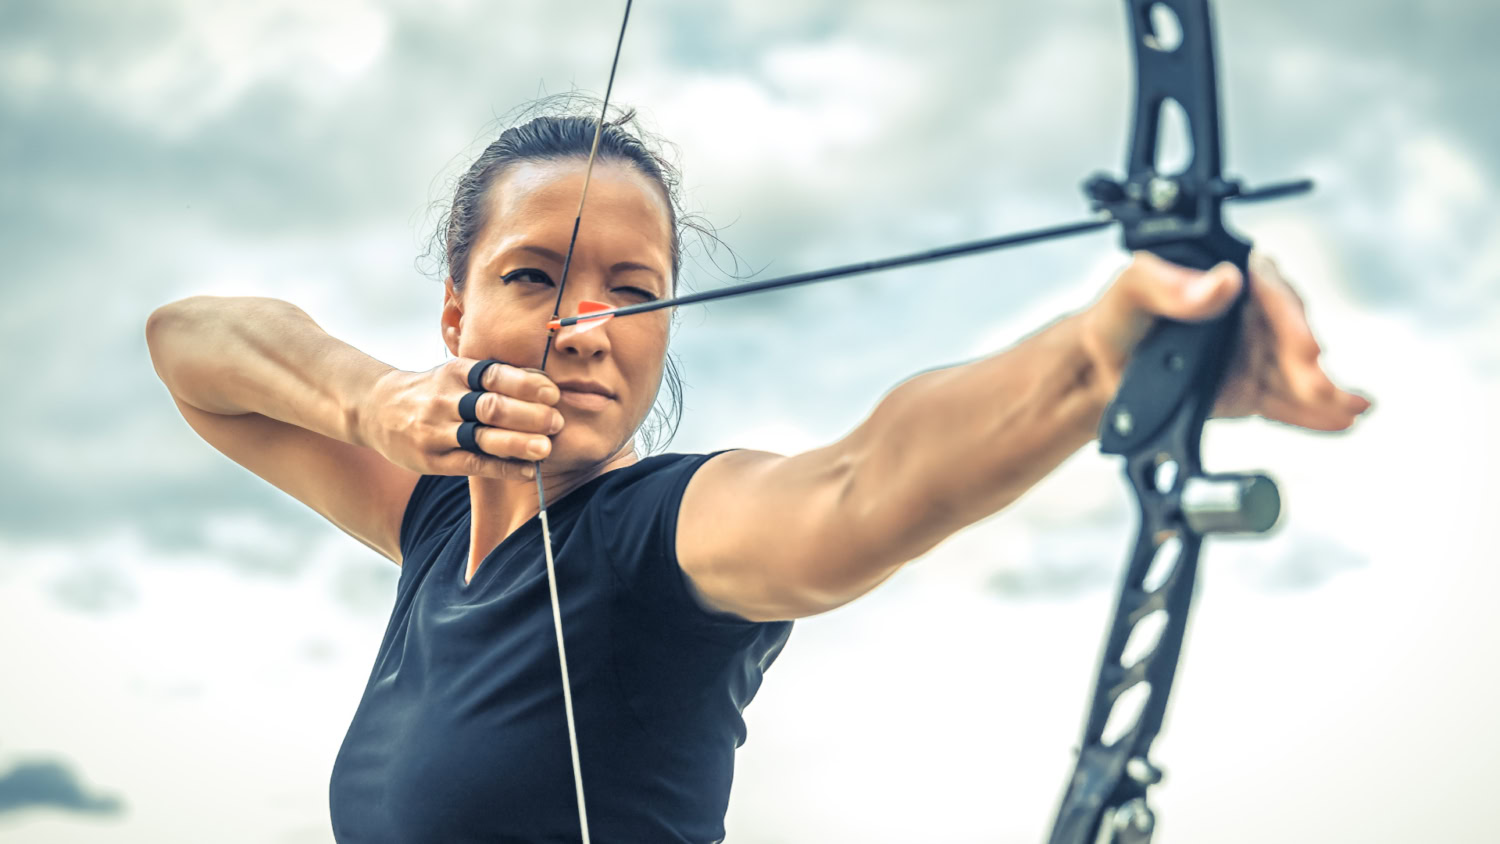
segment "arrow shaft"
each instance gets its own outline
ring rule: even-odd
[[[1019,245],[1091,232],[1111,225],[1118,221],[1106,215],[1089,220],[1057,225],[890,257],[740,284],[627,306],[571,316],[555,320],[558,328],[577,324],[581,321],[590,321],[657,311],[667,308],[728,298],[942,260]],[[1311,190],[1312,182],[1306,179],[1263,186],[1226,197],[1224,201],[1249,202],[1278,198]]]
[[[1094,219],[957,244],[919,252],[725,287],[603,311],[563,318],[559,322],[560,326],[574,325],[581,321],[644,313],[672,307],[734,297],[743,295],[935,261],[1032,242],[1075,235],[1096,230],[1113,224],[1113,219]]]

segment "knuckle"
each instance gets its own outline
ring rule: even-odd
[[[495,429],[487,426],[478,428],[475,430],[475,442],[479,449],[487,455],[492,456],[499,454],[496,450],[497,441],[495,437]]]
[[[495,392],[506,393],[512,392],[519,373],[515,367],[509,364],[502,363],[490,366],[486,373],[485,381],[488,389]]]
[[[528,367],[518,371],[518,393],[523,392],[528,399],[535,401],[544,401],[548,389],[557,390],[551,379],[543,370]]]
[[[502,370],[506,368],[505,364],[489,365],[482,374],[481,381],[481,385],[486,391],[495,392],[499,391],[502,387],[503,375]]]
[[[463,357],[457,357],[445,363],[447,375],[467,387],[467,379],[468,373],[476,361],[474,359]]]
[[[509,406],[509,399],[504,395],[497,393],[488,393],[481,397],[481,401],[486,407],[482,415],[487,424],[503,428],[510,415]]]
[[[462,466],[464,475],[476,475],[482,473],[484,462],[484,458],[471,452],[464,451]]]
[[[551,424],[551,414],[556,412],[530,402],[508,397],[499,397],[500,403],[498,407],[496,417],[506,429],[530,432],[541,432]]]
[[[510,431],[496,428],[492,428],[487,431],[488,439],[486,450],[489,454],[493,455],[503,460],[513,458],[520,455],[521,448],[517,446],[517,437]]]

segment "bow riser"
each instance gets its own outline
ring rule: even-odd
[[[1097,175],[1084,185],[1095,207],[1122,223],[1122,243],[1127,250],[1143,250],[1180,265],[1204,271],[1226,260],[1237,267],[1246,281],[1234,303],[1218,318],[1193,324],[1160,318],[1133,352],[1117,392],[1101,418],[1100,451],[1125,457],[1125,475],[1139,502],[1139,532],[1125,571],[1100,660],[1076,766],[1064,794],[1050,838],[1051,844],[1143,844],[1150,840],[1156,819],[1146,800],[1147,791],[1162,775],[1147,756],[1162,724],[1185,636],[1204,536],[1214,532],[1261,532],[1273,526],[1281,505],[1274,483],[1263,475],[1204,475],[1200,461],[1200,440],[1236,346],[1250,287],[1248,265],[1251,243],[1224,228],[1221,203],[1243,193],[1238,183],[1223,178],[1212,29],[1207,0],[1126,0],[1137,71],[1135,119],[1123,183]],[[1163,111],[1171,101],[1181,108],[1193,147],[1187,165],[1178,173],[1158,173]],[[1156,642],[1128,665],[1126,650],[1145,619],[1163,614]],[[1267,197],[1306,190],[1311,183],[1300,182],[1259,192]],[[1123,698],[1141,702],[1134,713]]]

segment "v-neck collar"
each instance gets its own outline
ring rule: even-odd
[[[540,514],[534,514],[505,537],[482,558],[471,579],[466,582],[467,566],[472,540],[467,538],[462,542],[463,552],[456,567],[456,586],[461,593],[467,593],[474,590],[481,573],[493,567],[494,559],[512,547],[524,542],[540,539]],[[548,511],[556,526],[555,516],[571,512],[576,502],[585,501],[591,496],[583,494],[612,472],[604,472],[569,491],[557,499],[548,501]],[[459,536],[472,537],[473,505],[470,497],[470,505],[465,511],[457,528]]]

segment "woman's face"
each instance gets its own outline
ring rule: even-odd
[[[489,219],[475,238],[462,297],[455,296],[451,277],[447,280],[442,320],[444,339],[453,355],[477,359],[496,358],[523,367],[539,368],[584,180],[585,162],[570,160],[522,163],[510,167],[488,192]],[[559,470],[585,468],[611,458],[627,445],[650,409],[661,382],[668,337],[668,314],[664,310],[612,320],[584,332],[573,326],[562,328],[553,338],[545,372],[563,391],[556,407],[565,418],[565,428],[555,436],[548,464]],[[671,296],[671,235],[668,207],[659,187],[632,166],[610,161],[595,163],[559,312],[563,317],[577,314],[579,301],[592,300],[618,307]]]

